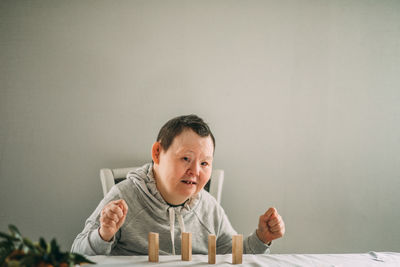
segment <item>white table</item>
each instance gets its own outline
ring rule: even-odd
[[[259,255],[251,255],[249,254],[243,255],[243,264],[238,266],[316,266],[320,267],[327,266],[349,267],[366,266],[400,266],[400,253],[390,252],[371,252],[359,254],[281,254]],[[159,256],[159,263],[154,263],[148,262],[148,256],[91,256],[87,257],[101,266],[188,266],[201,266],[208,265],[208,255],[192,255],[192,261],[186,262],[181,260],[181,255],[174,256]],[[232,266],[232,254],[225,255],[217,255],[217,264],[212,266]]]

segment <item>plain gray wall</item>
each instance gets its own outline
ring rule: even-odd
[[[137,166],[150,161],[150,149],[162,124],[175,115],[196,113],[210,123],[217,140],[214,167],[224,169],[226,176],[222,204],[237,232],[248,234],[257,227],[258,216],[274,205],[285,219],[287,232],[284,238],[274,243],[273,253],[327,253],[381,251],[400,251],[400,155],[400,1],[161,1],[0,1],[0,189],[0,231],[6,231],[9,223],[16,224],[25,235],[35,240],[40,236],[56,237],[66,251],[102,197],[99,175],[99,168]]]

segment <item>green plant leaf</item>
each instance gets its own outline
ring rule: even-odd
[[[39,248],[44,252],[46,252],[48,247],[48,246],[44,238],[40,237],[39,242]]]
[[[14,248],[5,248],[2,247],[1,251],[0,249],[0,266],[4,266],[5,262],[5,259],[12,253],[13,249]]]
[[[5,249],[13,249],[14,247],[13,243],[7,240],[5,241],[0,242],[0,251],[1,251]]]
[[[36,250],[35,246],[32,241],[27,238],[23,238],[23,242],[25,246],[29,248],[29,249],[34,251]]]
[[[17,227],[11,224],[10,223],[9,227],[8,227],[13,236],[18,239],[22,241],[22,236],[19,231]]]
[[[0,255],[0,266],[5,266],[5,260],[7,257],[7,255]]]
[[[2,232],[0,232],[0,237],[5,239],[8,240],[13,241],[17,241],[18,239],[12,236]]]
[[[20,262],[21,266],[33,266],[38,265],[41,260],[42,262],[42,258],[40,256],[32,254],[29,254],[22,258]]]
[[[60,256],[61,252],[60,254],[60,250],[59,247],[55,239],[52,239],[50,244],[51,248],[50,253],[54,255],[56,255],[56,257]]]

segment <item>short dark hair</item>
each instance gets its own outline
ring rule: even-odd
[[[175,137],[182,133],[186,129],[190,129],[202,137],[206,137],[210,136],[213,142],[214,150],[215,152],[215,139],[208,125],[199,116],[192,114],[190,115],[185,115],[176,117],[170,120],[161,128],[157,137],[157,140],[161,145],[166,152],[171,145]]]

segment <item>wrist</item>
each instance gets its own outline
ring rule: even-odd
[[[256,231],[256,235],[260,241],[261,241],[265,244],[269,246],[271,245],[272,241],[273,240],[264,239],[260,233],[258,229]]]
[[[106,242],[110,242],[112,240],[113,236],[110,237],[108,236],[104,233],[103,232],[100,226],[98,229],[98,233],[101,239]]]

